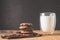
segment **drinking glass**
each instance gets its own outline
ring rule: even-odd
[[[53,12],[42,12],[44,13],[40,13],[40,27],[43,33],[46,34],[53,34],[56,26],[56,14]]]

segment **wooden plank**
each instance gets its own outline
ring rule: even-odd
[[[4,39],[0,37],[0,40],[60,40],[60,30],[57,30],[54,32],[54,35],[44,35],[39,37],[30,37],[30,38],[19,38],[19,39]],[[40,30],[34,30],[34,32],[38,33],[38,34],[42,34],[43,32],[40,31]],[[12,30],[9,30],[9,31],[12,31]],[[7,30],[8,31],[8,30]],[[14,30],[13,30],[14,31]]]

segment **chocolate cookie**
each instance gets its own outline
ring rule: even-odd
[[[20,26],[19,29],[22,30],[26,30],[24,29],[28,30],[32,30],[32,27],[22,26]]]
[[[32,25],[32,23],[21,23],[20,26],[27,26],[31,27]]]
[[[20,26],[19,29],[31,28],[32,27],[24,26]]]
[[[21,33],[32,33],[34,31],[30,30],[31,31],[26,30],[20,30]]]
[[[21,33],[17,34],[19,33],[13,34],[7,34],[7,33],[0,36],[3,38],[9,38],[7,39],[12,38],[18,38],[23,36]]]
[[[31,33],[23,33],[23,37],[27,37],[32,36],[34,35]]]

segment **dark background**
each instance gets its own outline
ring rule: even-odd
[[[39,16],[41,12],[55,12],[57,16],[57,22],[56,29],[60,29],[60,0],[0,0],[0,30],[1,30],[5,29],[3,30],[8,29],[18,29],[20,23],[25,22],[29,22],[33,23],[34,27],[33,25],[33,29],[39,29]]]

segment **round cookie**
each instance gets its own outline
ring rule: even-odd
[[[33,34],[24,34],[23,32],[23,37],[26,37],[33,36]]]
[[[32,33],[34,31],[30,30],[31,31],[24,30],[20,30],[21,33]]]
[[[7,33],[0,36],[3,38],[18,38],[24,36],[20,33],[12,34],[14,33],[10,34],[7,34]]]
[[[21,23],[20,26],[27,26],[31,27],[32,25],[32,23]]]
[[[32,30],[32,27],[22,26],[20,26],[19,29],[22,30],[26,30],[24,29],[28,30]]]

